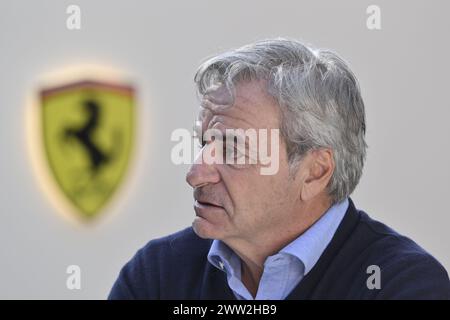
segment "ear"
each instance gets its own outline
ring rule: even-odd
[[[313,150],[304,158],[305,162],[303,182],[301,189],[301,200],[306,201],[314,198],[325,190],[330,180],[335,168],[335,164],[332,149],[326,148]]]

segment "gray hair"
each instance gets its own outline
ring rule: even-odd
[[[342,201],[352,193],[360,179],[366,155],[364,104],[357,79],[348,66],[337,54],[329,50],[316,49],[294,40],[278,38],[259,41],[208,59],[198,69],[194,78],[199,95],[203,95],[210,87],[224,84],[234,96],[234,87],[239,81],[263,79],[267,81],[267,92],[280,104],[281,116],[280,131],[287,144],[288,159],[291,169],[296,168],[307,151],[323,148],[332,148],[335,164],[335,168],[327,188],[333,203]]]

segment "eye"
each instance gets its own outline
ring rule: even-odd
[[[223,147],[223,153],[224,161],[228,160],[229,161],[225,163],[235,164],[245,161],[245,147],[242,147],[244,146],[238,144],[238,140],[236,136],[231,139],[228,140],[232,142],[227,144],[225,140]]]

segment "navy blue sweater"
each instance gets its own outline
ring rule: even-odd
[[[450,282],[447,272],[440,263],[411,240],[399,234],[383,224],[372,219],[364,212],[356,209],[351,199],[350,205],[332,240],[314,267],[288,296],[287,299],[450,299]],[[227,284],[226,274],[211,265],[207,260],[207,254],[213,240],[199,238],[190,227],[179,232],[160,239],[152,240],[135,255],[123,268],[109,295],[109,299],[236,299]],[[371,275],[366,272],[369,265],[376,265],[380,267],[381,283],[380,289],[368,289],[367,280]]]

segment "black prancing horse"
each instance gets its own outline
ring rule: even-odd
[[[72,137],[78,140],[84,148],[88,154],[90,161],[90,168],[93,174],[98,172],[100,168],[110,160],[110,157],[97,146],[93,141],[93,135],[94,131],[98,128],[100,115],[100,108],[97,102],[93,100],[86,100],[83,104],[84,109],[88,116],[86,123],[79,127],[73,127],[65,129],[65,137],[68,138]]]

